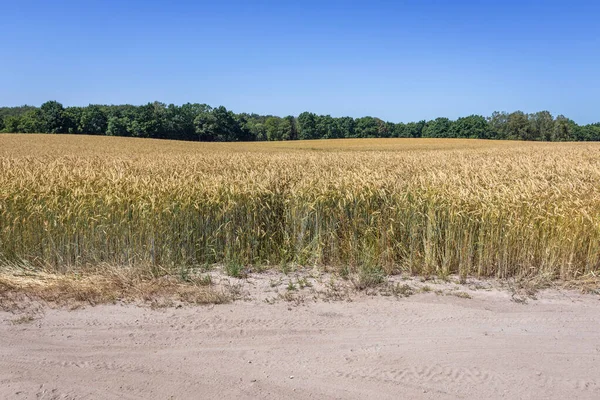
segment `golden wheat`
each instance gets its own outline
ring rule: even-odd
[[[0,265],[42,265],[61,272],[92,265],[146,266],[152,273],[215,263],[268,266],[289,263],[326,266],[330,268],[379,268],[388,273],[406,271],[415,274],[452,274],[502,277],[543,274],[557,278],[569,279],[600,270],[600,144],[499,142],[471,140],[391,139],[212,144],[102,137],[53,135],[0,135]]]

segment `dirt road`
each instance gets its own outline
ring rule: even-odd
[[[118,305],[90,307],[73,311],[48,309],[39,320],[25,321],[10,313],[0,313],[0,399],[236,399],[240,398],[291,399],[380,399],[419,398],[600,399],[600,296],[578,294],[574,292],[547,291],[525,305],[512,302],[507,292],[476,292],[471,299],[427,293],[404,298],[384,297],[360,297],[351,302],[313,302],[297,305],[282,301],[272,304],[261,301],[242,301],[224,305],[157,309]]]

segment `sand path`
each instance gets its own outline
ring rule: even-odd
[[[391,297],[360,297],[351,302],[315,302],[297,306],[283,301],[271,304],[259,301],[242,301],[224,305],[157,309],[117,305],[90,307],[73,311],[47,309],[43,318],[27,323],[14,323],[15,315],[0,312],[0,399],[216,399],[260,398],[265,399],[366,399],[432,398],[439,399],[521,398],[528,399],[600,399],[600,302],[597,296],[549,290],[543,293],[538,300],[520,304],[510,301],[510,295],[497,291],[477,293],[472,299],[424,294],[398,299]]]

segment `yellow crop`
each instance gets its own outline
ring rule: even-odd
[[[276,265],[289,262],[332,267],[378,266],[389,272],[406,271],[417,274],[451,274],[506,277],[518,275],[543,274],[568,279],[600,269],[600,143],[533,143],[445,139],[366,139],[255,143],[197,143],[125,138],[57,135],[4,135],[0,136],[0,265],[22,263],[50,265],[58,271],[89,265],[140,265],[163,269],[217,263]]]

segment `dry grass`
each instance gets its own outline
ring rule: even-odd
[[[247,266],[281,266],[289,263],[330,266],[358,276],[357,286],[371,286],[369,271],[443,276],[536,277],[570,280],[599,273],[600,264],[600,144],[497,142],[470,140],[392,139],[210,144],[102,137],[51,135],[0,135],[0,268],[19,267],[68,277],[90,266],[118,265],[154,278],[165,275],[185,277],[187,269],[221,262],[233,273],[243,274]],[[99,289],[116,285],[103,271],[96,276],[57,279],[42,296],[70,291],[94,302],[103,301],[106,292],[121,295],[125,289]]]
[[[229,302],[235,298],[235,293],[231,288],[213,287],[202,276],[183,282],[176,277],[166,276],[159,278],[144,277],[144,273],[106,267],[101,270],[93,271],[82,271],[78,273],[61,274],[17,271],[13,269],[3,271],[0,275],[0,310],[9,311],[19,311],[23,307],[30,307],[33,301],[61,307],[77,308],[83,305],[92,305],[121,302],[131,302],[144,303],[153,307],[170,306],[177,303],[196,304],[217,304]]]

